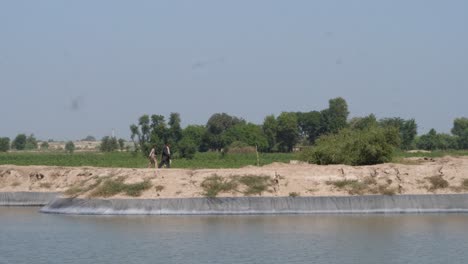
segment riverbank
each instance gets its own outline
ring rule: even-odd
[[[321,166],[309,164],[297,164],[275,163],[261,167],[249,166],[238,169],[165,169],[158,170],[144,169],[76,167],[30,166],[0,165],[0,192],[59,192],[68,197],[85,198],[107,198],[120,199],[196,198],[208,196],[230,197],[258,196],[263,197],[308,196],[340,196],[382,194],[389,195],[418,194],[451,194],[468,192],[468,157],[445,157],[441,158],[411,158],[406,160],[406,164],[382,164],[370,166],[351,166],[339,165]],[[123,189],[102,190],[106,187],[113,187],[117,182]],[[135,189],[139,186],[144,186],[135,192],[125,191],[124,186]],[[221,187],[225,187],[210,193],[210,188]]]

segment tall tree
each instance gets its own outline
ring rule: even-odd
[[[311,144],[313,144],[320,134],[320,127],[321,113],[317,111],[311,111],[309,112],[298,112],[296,113],[298,121],[299,130],[301,137],[305,139]]]
[[[330,99],[329,102],[329,108],[321,111],[321,134],[336,133],[347,126],[347,119],[349,114],[348,107],[346,102],[343,98],[339,97],[338,98]]]
[[[182,129],[180,124],[181,122],[180,114],[178,113],[172,113],[170,114],[169,123],[168,121],[169,128],[170,140],[171,140],[173,144],[177,144],[182,138]]]
[[[413,146],[414,140],[417,134],[417,125],[415,119],[411,119],[405,120],[398,117],[392,118],[385,118],[380,120],[379,123],[383,128],[393,127],[398,129],[401,139],[401,143],[399,147],[404,150],[411,149]]]
[[[291,152],[293,148],[298,141],[299,137],[299,130],[298,126],[297,117],[295,113],[288,112],[284,112],[279,115],[277,119],[278,123],[277,130],[277,140],[282,151],[286,151]]]
[[[265,117],[262,128],[265,135],[268,143],[268,147],[267,151],[271,152],[272,151],[277,151],[277,145],[276,147],[277,142],[276,140],[277,134],[277,130],[278,124],[276,119],[274,115],[269,115]]]
[[[0,152],[7,152],[10,148],[10,139],[7,137],[1,137],[0,140]]]
[[[231,116],[225,113],[216,113],[211,116],[206,125],[207,130],[203,138],[203,142],[207,149],[220,150],[226,146],[225,142],[223,140],[223,134],[230,128],[236,125],[241,123],[245,123],[245,121],[241,119],[234,116]]]
[[[463,117],[461,118],[457,118],[454,120],[454,124],[452,130],[451,129],[452,134],[457,135],[455,136],[460,136],[465,133],[463,132],[467,130],[468,130],[468,118]]]
[[[25,134],[18,134],[15,138],[12,143],[12,148],[16,149],[17,150],[24,150],[26,146],[26,140],[27,138]]]

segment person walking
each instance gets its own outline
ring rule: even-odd
[[[162,152],[161,161],[159,164],[159,168],[162,168],[163,165],[167,166],[166,167],[166,168],[170,168],[171,153],[170,148],[170,144],[168,143],[167,142],[163,148]]]
[[[148,159],[149,159],[148,168],[152,168],[153,166],[155,169],[158,163],[157,162],[156,148],[156,145],[153,145],[153,146],[149,154]]]

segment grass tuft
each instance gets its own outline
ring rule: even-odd
[[[449,187],[449,185],[448,181],[442,178],[442,176],[430,176],[432,177],[428,177],[424,178],[426,179],[430,182],[432,186],[428,189],[431,191],[434,191],[438,189],[443,189]]]
[[[263,176],[247,175],[245,176],[241,176],[238,180],[240,183],[246,186],[246,188],[243,192],[243,194],[247,196],[250,195],[261,195],[262,193],[263,192],[268,191],[269,187],[271,187],[272,186],[274,182],[272,178],[268,176]]]
[[[206,177],[201,184],[202,189],[204,190],[203,195],[207,197],[216,197],[219,193],[224,192],[235,191],[237,187],[237,182],[233,179],[227,180],[218,175],[211,175],[213,176]]]

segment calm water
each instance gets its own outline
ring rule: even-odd
[[[169,263],[376,263],[468,263],[468,214],[396,215],[301,215],[279,216],[81,216],[49,215],[37,213],[38,208],[0,208],[0,263]]]

